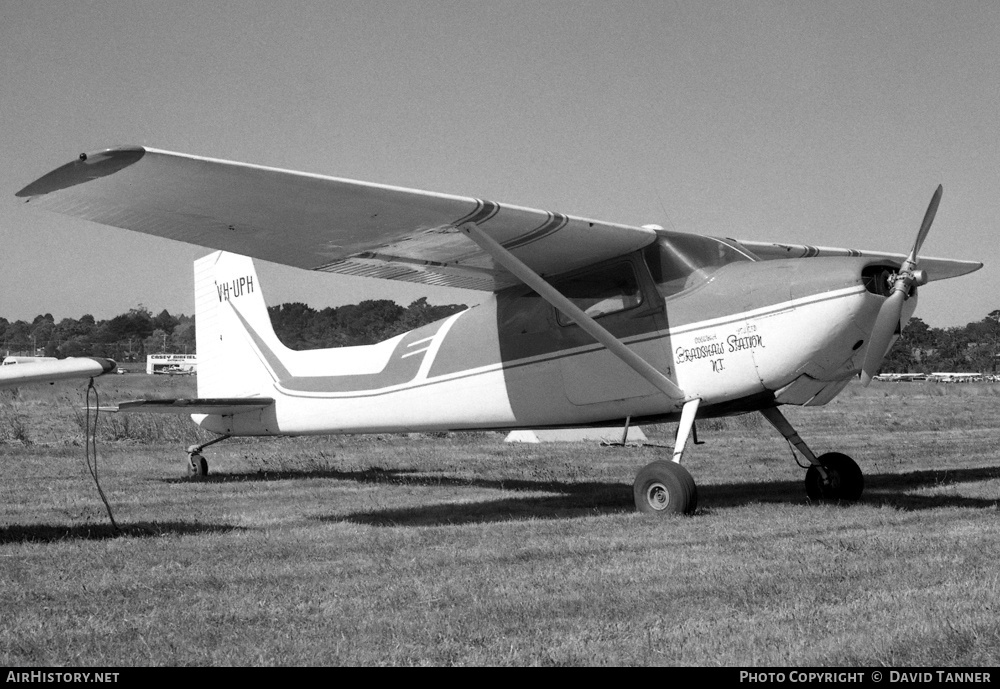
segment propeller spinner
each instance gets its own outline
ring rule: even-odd
[[[881,364],[892,338],[899,326],[903,306],[911,291],[928,280],[926,273],[917,269],[919,251],[928,233],[935,216],[944,188],[939,185],[933,195],[912,249],[896,277],[890,294],[880,309],[872,332],[862,368],[861,377],[862,384],[867,387]]]

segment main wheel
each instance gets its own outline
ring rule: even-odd
[[[864,487],[864,480],[862,471],[854,460],[848,456],[840,453],[828,453],[817,457],[828,475],[827,481],[823,480],[816,466],[810,466],[806,474],[805,482],[807,495],[812,500],[825,500],[829,501],[838,500],[855,501],[861,497]]]
[[[201,478],[206,476],[209,474],[207,460],[201,455],[196,453],[190,455],[187,467],[187,474],[189,478]]]
[[[697,489],[694,481],[689,472],[681,465],[671,461],[659,460],[646,465],[637,475],[633,487],[634,500],[637,511],[646,513],[663,514],[690,514],[697,508]]]

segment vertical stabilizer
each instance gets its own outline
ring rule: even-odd
[[[219,251],[197,260],[194,264],[198,372],[197,376],[198,396],[202,398],[245,397],[271,394],[282,355],[290,351],[276,339],[254,266],[250,258]]]

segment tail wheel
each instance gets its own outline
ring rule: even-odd
[[[189,478],[201,478],[206,476],[209,474],[207,461],[201,454],[190,454],[187,469],[187,474]]]
[[[694,481],[689,472],[681,465],[671,461],[659,460],[646,465],[638,474],[633,485],[634,501],[638,512],[658,514],[689,514],[695,511],[697,504],[697,489]]]
[[[837,500],[854,501],[861,497],[864,487],[864,478],[861,470],[855,461],[847,455],[836,453],[828,453],[817,457],[827,474],[828,479],[824,480],[815,466],[810,466],[807,471],[805,480],[807,496],[812,500],[818,500],[833,501]]]

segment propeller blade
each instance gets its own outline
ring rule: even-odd
[[[916,240],[909,257],[910,263],[916,263],[916,258],[928,233],[937,211],[943,192],[943,186],[939,184],[933,195],[918,233]]]
[[[879,368],[899,324],[905,297],[905,291],[893,291],[880,308],[869,342],[862,368],[861,379],[862,385],[867,387]]]
[[[890,295],[882,305],[872,331],[862,368],[861,379],[863,386],[867,387],[879,368],[886,353],[892,338],[899,326],[904,303],[911,288],[926,281],[926,277],[922,275],[916,276],[914,271],[918,263],[917,256],[928,234],[936,214],[943,192],[943,186],[939,184],[932,197],[912,249],[906,261],[901,268]]]

